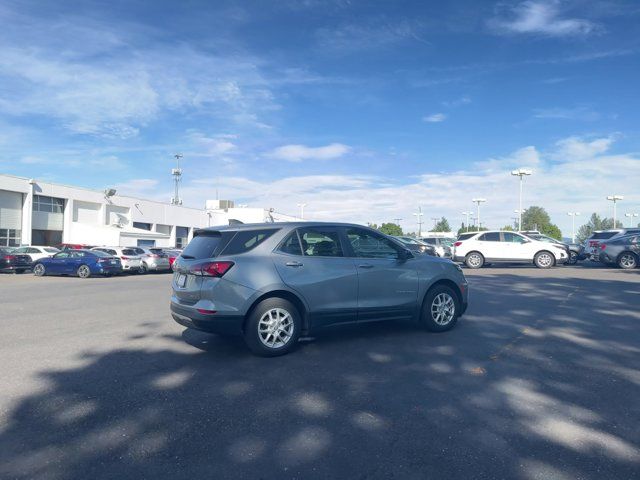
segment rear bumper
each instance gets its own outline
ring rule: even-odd
[[[20,271],[25,270],[29,270],[32,268],[31,264],[3,264],[5,265],[0,265],[0,271],[5,272],[10,272],[20,270]]]
[[[197,311],[195,307],[185,306],[172,301],[170,305],[171,314],[175,322],[183,326],[206,332],[213,333],[235,335],[241,335],[244,321],[244,316],[240,315],[203,314]]]
[[[146,261],[148,270],[153,271],[171,271],[171,266],[168,261],[165,264],[164,262],[160,263],[151,262],[147,262]]]

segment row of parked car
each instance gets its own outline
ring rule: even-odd
[[[536,231],[511,232],[507,231],[495,231],[473,232],[461,234],[453,245],[453,260],[474,269],[495,263],[532,263],[539,268],[549,268],[561,264],[574,264],[582,260],[598,261],[607,264],[613,264],[625,269],[636,268],[640,263],[640,228],[595,231],[583,244],[567,244]]]
[[[22,273],[30,269],[36,276],[53,275],[76,275],[81,278],[85,278],[95,275],[114,275],[126,273],[171,272],[174,261],[180,254],[182,250],[177,249],[134,247],[95,247],[80,245],[64,245],[62,250],[55,247],[45,246],[23,246],[15,248],[0,247],[0,271]]]

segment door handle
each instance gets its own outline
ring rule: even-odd
[[[295,267],[299,267],[303,266],[303,263],[295,261],[289,261],[291,262],[286,262],[285,266]]]
[[[371,264],[362,264],[358,265],[358,268],[364,268],[368,269],[373,268],[373,265]]]

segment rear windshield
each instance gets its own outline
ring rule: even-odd
[[[133,255],[133,256],[137,255],[136,251],[132,249],[123,249],[122,252],[123,255]]]
[[[220,232],[209,232],[195,236],[183,251],[181,256],[186,259],[201,259],[212,258],[221,240],[221,236]]]
[[[94,250],[90,252],[83,252],[86,254],[92,254],[98,257],[110,257],[111,255],[102,251],[96,250]]]
[[[264,229],[262,230],[242,230],[237,233],[226,247],[223,253],[226,255],[237,254],[246,252],[254,248],[275,233],[278,229]]]
[[[595,240],[602,239],[607,239],[612,237],[618,233],[619,232],[597,232],[599,233],[594,233],[590,238]]]
[[[458,241],[461,241],[469,239],[476,235],[476,233],[466,233],[458,236]]]

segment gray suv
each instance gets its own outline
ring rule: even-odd
[[[398,242],[372,229],[358,225],[300,222],[225,226],[198,230],[180,257],[176,258],[172,285],[171,312],[175,321],[184,326],[208,332],[242,335],[251,351],[261,356],[275,356],[287,353],[296,346],[298,338],[320,327],[351,322],[364,322],[389,319],[413,321],[429,330],[439,332],[451,329],[467,308],[468,284],[460,267],[447,260],[424,255],[415,256]]]

